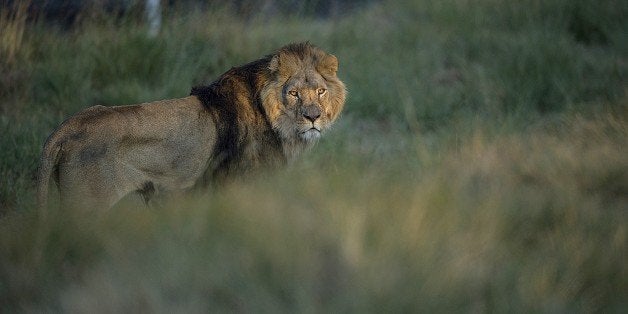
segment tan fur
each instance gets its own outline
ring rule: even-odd
[[[254,169],[285,163],[313,144],[338,116],[345,102],[345,87],[336,75],[338,63],[335,57],[307,43],[287,45],[273,54],[240,67],[232,68],[210,85],[194,88],[190,97],[134,105],[113,107],[95,106],[82,111],[64,121],[46,141],[41,157],[38,181],[38,201],[42,207],[46,207],[49,179],[54,178],[58,186],[63,206],[82,207],[89,209],[109,208],[127,194],[137,191],[148,201],[153,194],[160,192],[178,192],[206,186],[216,180],[233,177]]]

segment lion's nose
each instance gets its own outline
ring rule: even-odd
[[[312,105],[305,107],[303,114],[303,116],[308,120],[312,122],[316,121],[320,116],[321,114],[321,112],[317,105]]]

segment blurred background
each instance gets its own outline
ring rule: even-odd
[[[0,312],[450,312],[625,312],[628,308],[628,215],[628,1],[547,0],[342,1],[338,0],[142,1],[0,0]],[[306,40],[339,57],[339,75],[350,92],[342,116],[314,149],[285,169],[257,173],[193,199],[175,201],[155,210],[122,205],[101,214],[54,207],[44,214],[34,207],[35,176],[42,145],[49,134],[67,117],[91,105],[120,105],[187,96],[194,85],[208,84],[230,68],[255,60],[286,44]]]

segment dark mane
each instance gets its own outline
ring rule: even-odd
[[[251,101],[255,101],[255,93],[268,78],[269,74],[268,65],[273,55],[268,55],[263,58],[238,67],[234,67],[224,73],[209,85],[194,86],[189,95],[197,96],[204,106],[208,109],[220,107],[234,102],[233,96],[238,92],[243,92],[242,88],[234,89],[233,83],[243,83],[248,91],[254,93],[249,95]]]
[[[209,85],[192,87],[190,95],[197,97],[210,114],[217,128],[217,142],[212,155],[212,163],[208,171],[212,172],[209,177],[216,178],[232,169],[234,160],[239,160],[243,149],[247,130],[240,125],[239,121],[245,117],[255,116],[260,117],[265,115],[258,98],[261,87],[268,79],[269,74],[268,65],[272,56],[267,56],[261,59],[230,69]],[[243,95],[246,99],[246,102],[241,101]]]

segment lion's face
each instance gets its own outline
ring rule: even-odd
[[[294,133],[301,139],[306,141],[318,139],[322,130],[326,128],[330,125],[332,117],[331,107],[329,104],[329,94],[328,87],[322,76],[315,71],[308,71],[305,73],[299,73],[289,79],[287,83],[283,86],[282,95],[282,108],[285,116],[282,118],[289,120],[283,123],[292,126],[293,130],[285,130]]]
[[[338,64],[336,58],[312,46],[304,47],[295,47],[306,50],[290,51],[292,50],[281,51],[273,57],[269,67],[275,76],[262,92],[264,107],[274,129],[286,140],[292,141],[315,142],[324,131],[329,128],[342,109],[346,95],[345,87],[336,75]]]

